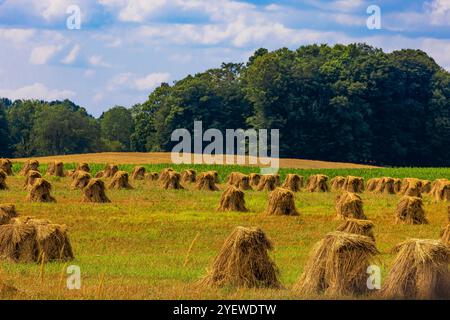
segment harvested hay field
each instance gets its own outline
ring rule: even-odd
[[[419,239],[410,239],[397,245],[393,250],[397,255],[390,272],[386,280],[380,293],[382,297],[390,299],[450,299],[450,272],[449,268],[450,258],[450,247],[449,247],[437,240]]]
[[[278,268],[269,256],[268,251],[273,249],[272,243],[261,229],[257,228],[251,228],[237,227],[225,241],[218,255],[215,259],[208,273],[201,282],[201,285],[208,286],[219,286],[229,285],[238,287],[253,288],[280,288],[281,284],[278,279]]]
[[[2,281],[18,289],[13,299],[221,299],[326,299],[328,295],[303,293],[292,289],[307,267],[308,256],[316,243],[351,219],[335,220],[334,200],[341,191],[307,193],[303,190],[295,194],[294,202],[300,216],[274,216],[266,214],[269,192],[245,190],[245,206],[248,211],[217,211],[223,192],[198,191],[193,183],[183,184],[184,190],[162,189],[156,181],[140,180],[131,181],[134,189],[107,190],[106,195],[111,203],[83,202],[84,190],[70,190],[71,177],[47,177],[53,187],[51,194],[59,201],[55,203],[38,203],[24,201],[28,191],[21,189],[25,178],[17,174],[24,164],[13,161],[14,176],[7,177],[9,190],[0,192],[0,204],[14,204],[19,214],[32,216],[36,219],[49,220],[58,225],[67,225],[74,258],[69,264],[79,265],[82,271],[82,290],[67,290],[61,283],[61,274],[65,274],[67,266],[64,261],[45,262],[42,274],[40,264],[2,261]],[[210,267],[233,229],[239,226],[259,227],[273,243],[274,250],[268,250],[268,255],[280,272],[277,276],[278,281],[285,289],[236,287],[228,285],[199,286],[198,282],[205,276],[205,270]],[[364,201],[364,214],[373,223],[378,249],[383,283],[392,268],[396,255],[389,249],[409,238],[440,239],[442,230],[448,223],[448,202],[435,200],[431,194],[421,193],[429,224],[414,225],[394,223],[393,214],[402,195],[377,194],[366,191],[360,195]],[[327,175],[331,179],[337,176],[358,176],[367,181],[372,178],[386,177],[403,178],[412,177],[433,182],[438,178],[450,178],[450,169],[418,169],[408,168],[376,169],[369,170],[351,169],[281,169],[279,174],[283,182],[288,173],[306,177],[317,174]],[[153,173],[169,167],[178,172],[189,169],[195,170],[198,175],[210,171],[217,171],[221,182],[215,185],[221,190],[227,190],[226,179],[231,172],[240,172],[246,175],[259,172],[253,167],[198,165],[148,164],[138,161],[128,163],[107,159],[100,163],[93,163],[87,159],[69,160],[64,160],[66,171],[75,170],[77,162],[88,162],[93,177],[109,163],[117,163],[119,168],[131,175],[134,166],[144,166],[147,173]],[[351,298],[371,299],[376,297],[369,292]],[[345,232],[358,234],[355,225],[347,225]],[[46,162],[41,162],[41,172],[47,172]],[[26,238],[17,245],[26,248]],[[26,260],[26,255],[22,254],[14,258]],[[102,178],[107,185],[111,180]]]

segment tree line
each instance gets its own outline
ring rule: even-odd
[[[88,114],[85,109],[68,100],[51,102],[31,100],[0,100],[0,156],[22,157],[106,151],[170,151],[176,142],[171,142],[171,133],[179,127],[192,131],[194,120],[203,121],[203,128],[230,129],[280,129],[280,156],[286,157],[400,166],[450,166],[450,75],[423,51],[407,49],[388,53],[365,44],[346,45],[315,45],[303,46],[296,50],[284,48],[270,52],[265,49],[258,49],[246,63],[224,63],[218,68],[188,76],[171,84],[163,83],[150,94],[147,101],[129,108],[117,106],[105,112],[97,119]]]

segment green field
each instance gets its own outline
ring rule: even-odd
[[[48,219],[56,223],[65,223],[69,228],[69,233],[76,259],[68,264],[79,265],[82,273],[82,290],[68,290],[65,285],[67,263],[50,263],[43,265],[0,262],[0,280],[16,287],[19,291],[15,296],[3,298],[28,299],[297,299],[324,297],[306,297],[290,289],[301,274],[312,246],[328,232],[333,231],[341,223],[335,219],[334,201],[337,193],[312,193],[300,192],[296,194],[296,205],[300,213],[298,217],[268,216],[264,214],[268,200],[268,192],[246,191],[245,196],[249,213],[220,213],[216,211],[221,192],[196,191],[189,184],[185,190],[161,190],[155,182],[131,181],[134,190],[106,191],[112,203],[108,204],[87,204],[81,202],[81,190],[69,190],[71,178],[46,177],[53,185],[53,195],[57,200],[56,204],[25,203],[26,191],[22,190],[23,178],[16,175],[7,179],[10,190],[0,192],[0,203],[14,203],[21,215]],[[280,278],[285,288],[280,290],[200,287],[197,282],[205,273],[226,238],[236,226],[257,226],[262,228],[273,242],[275,247],[271,255],[280,270]],[[408,238],[438,238],[441,230],[447,224],[447,203],[435,201],[424,194],[425,208],[430,225],[394,225],[394,211],[400,196],[363,193],[363,198],[366,216],[374,222],[377,246],[381,253],[378,263],[382,269],[383,275],[388,271],[393,259],[390,249],[396,244]],[[338,175],[354,175],[366,178],[388,176],[401,178],[414,177],[423,179],[450,178],[450,169],[387,168],[383,169],[328,169],[318,170],[280,169],[282,179],[286,173],[297,173],[306,177],[315,173],[324,173],[332,177]],[[179,171],[191,168],[201,171],[218,170],[222,183],[231,171],[254,172],[257,168],[236,166],[172,165],[144,165],[148,171],[158,171],[169,166]],[[92,173],[102,169],[104,165],[92,164]],[[189,246],[198,233],[198,238],[187,258]],[[121,169],[131,172],[133,165],[122,165]],[[65,169],[75,168],[75,164],[66,164]],[[14,164],[14,169],[17,173],[21,164]],[[41,165],[41,172],[45,172],[45,165]]]

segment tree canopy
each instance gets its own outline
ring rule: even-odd
[[[171,134],[175,129],[185,128],[192,132],[194,121],[203,121],[203,128],[230,129],[280,129],[280,156],[398,166],[450,166],[450,87],[450,74],[423,51],[407,49],[388,53],[364,44],[346,45],[307,45],[294,50],[283,48],[273,51],[258,49],[246,63],[224,63],[218,68],[188,76],[171,84],[163,83],[150,94],[148,100],[131,108],[115,107],[107,111],[97,120],[89,116],[84,109],[67,100],[62,102],[24,101],[11,101],[4,99],[0,101],[0,155],[30,156],[35,155],[88,152],[97,150],[110,151],[168,151],[172,150]]]

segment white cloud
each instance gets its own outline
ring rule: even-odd
[[[136,22],[142,22],[147,17],[159,9],[165,6],[169,2],[165,0],[105,0],[99,0],[99,3],[105,6],[110,8],[114,8],[119,10],[118,15],[119,20],[123,21]]]
[[[34,48],[31,53],[30,57],[30,61],[32,64],[39,65],[46,64],[48,60],[54,56],[60,49],[61,51],[61,46],[53,45],[42,45],[44,46],[39,46]]]
[[[88,62],[93,66],[99,67],[103,67],[107,68],[112,66],[110,65],[103,60],[102,56],[98,55],[94,55],[90,57],[89,56]]]
[[[35,99],[51,101],[52,100],[60,100],[68,98],[72,98],[76,94],[72,91],[68,90],[64,90],[50,89],[41,83],[34,83],[34,84],[22,87],[15,89],[4,89],[0,90],[0,96],[8,98],[12,100],[23,99]]]
[[[93,98],[92,100],[95,102],[99,102],[99,101],[103,100],[104,97],[102,93],[96,93]]]
[[[429,12],[431,20],[430,20],[432,25],[450,25],[450,0],[435,0],[430,3],[427,3],[427,7],[429,7],[430,12]]]
[[[29,41],[35,34],[36,33],[34,29],[22,29],[11,28],[7,29],[0,29],[0,38],[16,43],[23,43]]]
[[[71,50],[68,54],[61,62],[65,64],[71,64],[75,61],[78,56],[80,49],[80,47],[77,43]]]
[[[139,90],[149,90],[153,89],[159,85],[163,82],[167,82],[170,78],[170,74],[168,73],[153,73],[151,74],[150,74],[145,77],[137,79],[134,82],[134,86]]]

